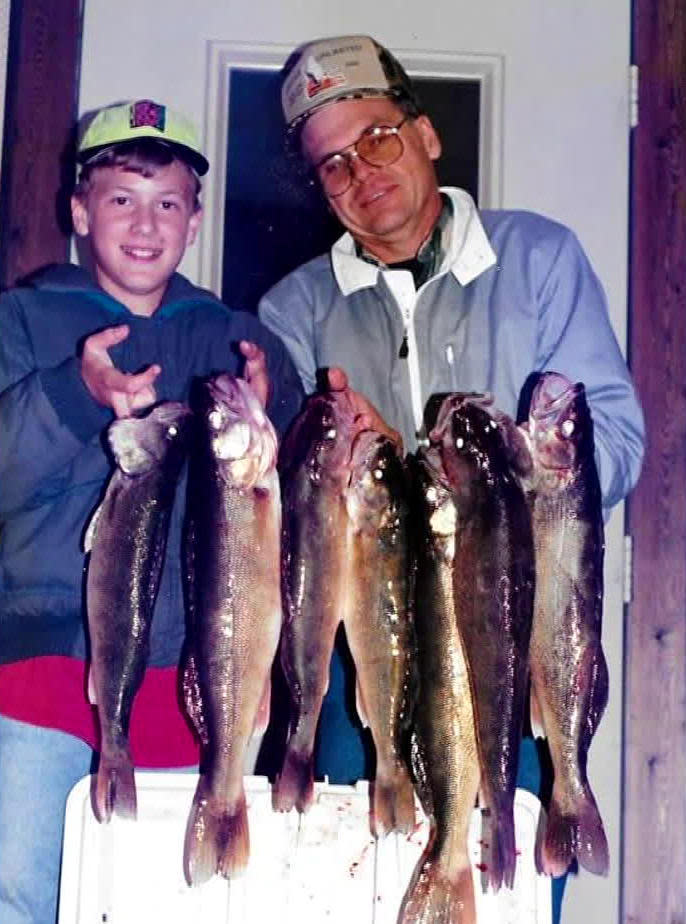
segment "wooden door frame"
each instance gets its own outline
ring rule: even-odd
[[[638,122],[632,141],[629,346],[630,363],[647,420],[647,450],[641,478],[628,503],[628,527],[633,540],[633,598],[626,615],[623,828],[621,892],[622,924],[666,924],[686,919],[686,819],[684,789],[686,778],[686,189],[686,0],[633,0],[633,61],[639,67]]]
[[[82,20],[82,3],[78,0],[12,0],[10,11],[0,199],[0,289],[8,287],[44,264],[68,260],[70,227],[67,205],[73,173],[73,148],[77,109]]]

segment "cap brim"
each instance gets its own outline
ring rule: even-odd
[[[117,142],[111,142],[78,151],[76,157],[78,164],[85,165],[100,153],[110,148],[117,147],[133,146],[140,141],[150,140],[171,149],[180,159],[193,169],[198,176],[203,176],[209,171],[209,162],[203,155],[189,147],[178,142],[146,135],[143,135],[137,138],[127,139]]]

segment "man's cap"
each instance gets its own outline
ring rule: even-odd
[[[291,55],[285,65],[281,96],[283,113],[289,132],[320,108],[334,101],[379,96],[389,96],[410,101],[420,110],[418,99],[409,77],[399,62],[388,50],[366,34],[318,39],[301,45]]]
[[[103,151],[116,145],[149,138],[164,144],[193,169],[198,176],[203,176],[209,170],[209,164],[201,150],[195,128],[189,119],[162,104],[145,99],[105,107],[100,110],[90,123],[78,145],[77,160],[83,165]]]

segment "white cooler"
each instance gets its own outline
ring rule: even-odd
[[[98,824],[90,804],[90,776],[75,785],[67,805],[59,916],[59,924],[262,924],[273,921],[282,924],[395,924],[400,902],[428,834],[428,823],[423,819],[412,836],[392,835],[378,842],[369,833],[369,797],[366,783],[351,787],[315,784],[315,804],[301,820],[295,811],[286,815],[272,811],[270,785],[265,777],[245,777],[251,844],[250,864],[244,876],[230,883],[218,876],[203,886],[190,888],[185,882],[182,865],[185,828],[198,774],[137,772],[138,820]],[[551,924],[551,884],[548,878],[535,873],[534,848],[541,809],[538,800],[528,792],[517,790],[515,802],[516,839],[519,855],[514,888],[483,892],[479,867],[488,863],[488,831],[482,832],[482,812],[474,810],[469,840],[475,881],[479,924]]]

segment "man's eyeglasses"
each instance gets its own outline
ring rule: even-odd
[[[404,146],[400,133],[400,129],[408,119],[407,115],[396,126],[378,125],[367,128],[355,142],[340,151],[329,154],[314,166],[325,193],[332,199],[344,194],[351,187],[353,175],[353,158],[359,157],[363,162],[373,167],[384,167],[395,163],[403,154]]]

